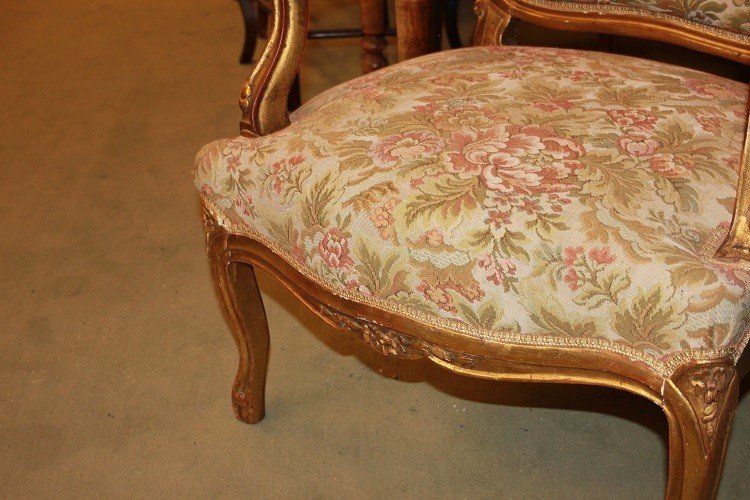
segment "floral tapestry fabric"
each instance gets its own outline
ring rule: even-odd
[[[748,85],[686,69],[627,57],[590,52],[528,47],[480,47],[439,53],[409,61],[350,81],[316,97],[295,114],[291,125],[269,136],[220,140],[206,146],[197,157],[196,184],[206,205],[230,231],[258,239],[324,286],[347,298],[418,316],[422,321],[449,324],[488,341],[589,347],[623,353],[665,374],[683,359],[719,352],[734,356],[744,345],[750,320],[750,268],[738,262],[715,260],[714,253],[727,233],[734,203],[746,116]]]
[[[623,6],[676,17],[701,24],[715,27],[721,29],[750,35],[750,0],[553,0],[553,2],[561,2],[594,5],[604,5]]]

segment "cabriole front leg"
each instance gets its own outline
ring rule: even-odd
[[[269,349],[269,332],[263,303],[252,265],[231,261],[231,252],[226,249],[227,233],[218,227],[207,215],[208,251],[213,277],[222,306],[239,351],[239,364],[232,388],[232,402],[235,414],[238,419],[248,423],[258,423],[264,416],[264,401]]]
[[[738,398],[738,378],[735,369],[729,362],[719,362],[698,364],[678,371],[664,386],[664,408],[669,424],[669,472],[667,494],[667,499],[709,499],[715,497],[723,466],[729,436]]]

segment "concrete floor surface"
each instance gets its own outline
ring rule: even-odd
[[[2,157],[0,192],[0,319],[0,497],[162,497],[347,498],[660,498],[666,479],[666,424],[659,408],[634,396],[600,388],[493,383],[454,376],[431,364],[383,358],[359,342],[324,325],[265,274],[259,274],[271,328],[272,350],[267,395],[267,418],[253,427],[234,420],[228,395],[238,356],[212,290],[191,170],[193,156],[205,142],[237,133],[239,87],[249,69],[236,64],[243,34],[237,4],[231,0],[27,1],[0,0],[0,150]],[[305,97],[359,73],[357,40],[310,43],[302,73]],[[750,401],[741,397],[720,494],[724,499],[748,497],[750,479],[744,472],[750,440]],[[344,0],[312,2],[318,25],[356,25],[356,8]]]

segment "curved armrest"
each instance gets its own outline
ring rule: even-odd
[[[309,0],[273,0],[273,23],[267,44],[258,63],[242,88],[240,103],[243,114],[240,126],[241,134],[247,136],[265,135],[285,127],[289,123],[287,100],[293,81],[299,68],[307,36]]]
[[[748,102],[748,111],[745,140],[743,148],[739,174],[739,179],[733,217],[729,234],[717,252],[717,256],[750,260],[750,177],[750,132],[750,102]]]

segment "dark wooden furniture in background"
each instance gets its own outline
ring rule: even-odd
[[[311,39],[321,39],[361,37],[362,57],[362,72],[367,73],[388,65],[384,52],[387,45],[386,37],[395,36],[397,32],[402,34],[397,39],[398,59],[403,60],[435,51],[440,49],[441,28],[444,24],[450,48],[462,47],[458,26],[458,0],[395,0],[396,29],[389,28],[387,2],[383,0],[361,0],[361,29],[310,30],[307,37]],[[258,37],[266,38],[269,27],[269,18],[272,8],[270,0],[239,0],[245,27],[245,39],[239,63],[248,64],[252,62]]]
[[[397,38],[397,52],[399,61],[422,55],[439,50],[441,42],[441,19],[438,4],[441,0],[395,0],[397,29],[389,28],[387,0],[360,0],[361,29],[308,30],[307,39],[361,38],[361,71],[365,74],[386,66],[388,62],[384,54],[387,43],[386,37],[395,36],[397,31],[403,34]],[[246,64],[252,63],[258,37],[267,38],[270,27],[269,22],[272,16],[273,8],[270,0],[239,0],[245,27],[245,40],[239,63]],[[287,109],[294,110],[301,105],[301,92],[298,74],[290,90]],[[452,48],[460,46],[460,39],[457,25],[446,27]],[[457,23],[456,13],[458,0],[446,0],[445,7],[452,11],[446,13],[445,19]]]

